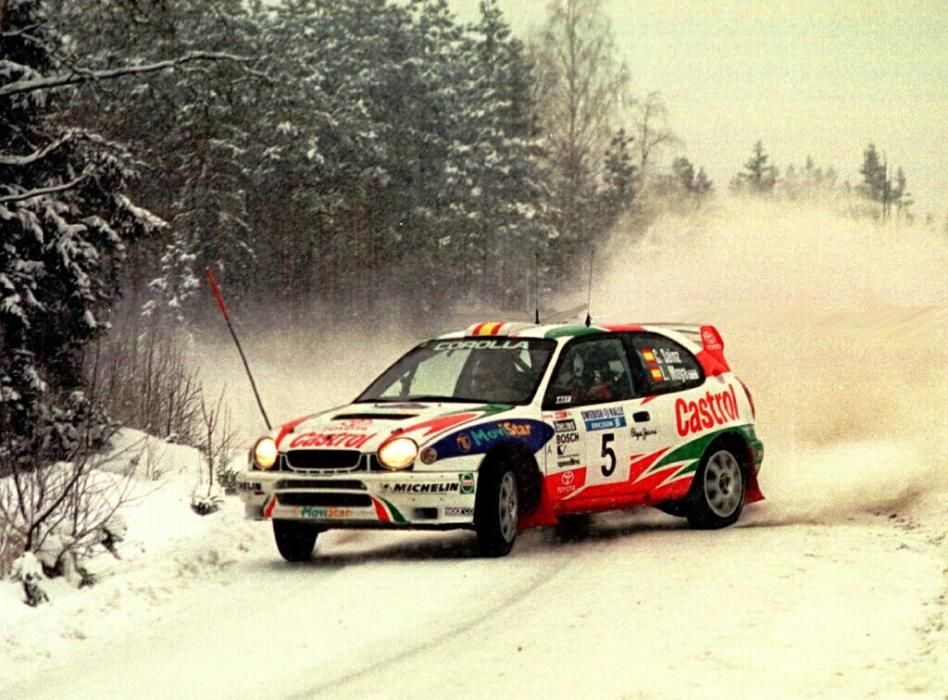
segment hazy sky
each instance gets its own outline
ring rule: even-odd
[[[684,152],[695,164],[704,166],[721,191],[749,156],[753,143],[760,138],[782,171],[791,163],[800,166],[810,154],[819,166],[833,166],[855,185],[864,149],[871,140],[887,155],[890,165],[903,167],[919,214],[932,211],[941,221],[948,212],[948,0],[904,0],[896,3],[877,0],[656,0],[640,3],[618,0],[604,0],[619,50],[630,66],[635,93],[659,90],[669,108],[672,127],[684,141]],[[547,0],[499,0],[499,5],[520,37],[544,21]],[[448,0],[461,19],[476,18],[478,0]]]

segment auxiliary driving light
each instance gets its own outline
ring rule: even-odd
[[[397,470],[404,469],[412,465],[418,454],[418,446],[411,438],[403,437],[397,437],[386,442],[379,448],[377,457],[382,466],[392,470]]]
[[[253,461],[257,468],[265,471],[271,469],[277,461],[278,455],[278,449],[275,441],[270,437],[263,437],[258,440],[254,446],[253,451]]]

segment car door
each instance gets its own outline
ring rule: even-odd
[[[701,391],[705,378],[698,359],[681,344],[663,334],[641,332],[625,336],[630,355],[630,366],[637,384],[641,389],[641,397],[632,403],[630,437],[630,480],[634,490],[648,493],[651,502],[682,498],[686,496],[695,472],[695,459],[678,449],[688,442],[688,436],[681,431],[680,402]]]
[[[556,453],[548,464],[548,473],[554,476],[554,497],[562,501],[577,499],[585,501],[607,500],[628,490],[630,445],[628,404],[634,393],[627,353],[621,338],[617,334],[573,339],[563,350],[544,399],[544,410],[554,410],[554,428],[556,432]]]

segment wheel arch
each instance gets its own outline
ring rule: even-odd
[[[737,459],[745,479],[745,502],[752,503],[764,499],[759,487],[755,465],[755,458],[752,446],[744,434],[734,430],[728,430],[717,437],[708,445],[703,456],[710,455],[714,449],[723,448],[729,449]]]

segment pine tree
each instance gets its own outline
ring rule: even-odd
[[[600,213],[599,227],[606,231],[611,230],[621,215],[632,208],[636,194],[636,182],[639,172],[634,162],[630,147],[635,141],[634,137],[626,134],[625,129],[620,129],[614,136],[606,153],[604,164],[603,185],[599,193]]]
[[[34,468],[69,455],[101,430],[104,419],[86,394],[82,369],[83,353],[88,344],[108,329],[107,313],[114,299],[127,241],[161,226],[159,221],[134,205],[124,193],[133,173],[127,152],[89,130],[65,127],[62,121],[63,94],[37,87],[36,81],[57,69],[55,57],[62,47],[38,0],[17,0],[0,17],[0,155],[0,436],[0,474],[19,468]]]
[[[772,192],[777,182],[778,174],[777,168],[769,162],[769,156],[763,147],[762,142],[758,140],[754,145],[751,158],[744,165],[744,169],[736,175],[731,184],[732,191],[747,192],[753,194],[767,194]]]
[[[136,157],[146,164],[148,177],[133,187],[135,198],[171,224],[162,240],[130,252],[135,258],[134,273],[128,284],[134,306],[138,307],[157,289],[161,300],[179,308],[197,287],[196,270],[213,264],[235,302],[252,284],[254,222],[247,211],[253,171],[263,159],[253,115],[253,90],[265,81],[249,62],[220,61],[151,75],[141,79],[98,84],[95,90],[81,90],[69,104],[69,119],[134,148]],[[80,65],[86,68],[166,60],[198,51],[215,51],[237,56],[257,57],[259,27],[242,0],[220,0],[209,7],[203,0],[182,0],[172,3],[102,3],[95,0],[78,0],[54,5],[58,8],[57,25],[68,28],[70,45],[81,47]]]

